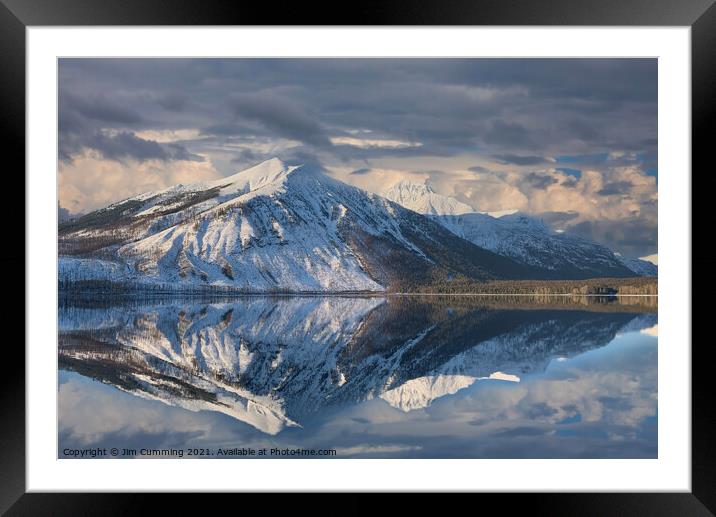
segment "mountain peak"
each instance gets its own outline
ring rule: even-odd
[[[271,158],[249,168],[240,171],[232,175],[194,186],[203,189],[220,187],[222,194],[251,192],[268,187],[278,188],[284,184],[288,178],[294,176],[300,172],[301,176],[312,174],[320,172],[318,168],[308,165],[300,165],[294,166],[288,165],[279,158]]]
[[[201,197],[206,193],[212,191],[218,191],[223,196],[241,195],[268,187],[278,189],[283,185],[288,177],[299,171],[312,171],[316,168],[304,165],[290,166],[279,158],[274,157],[237,172],[232,175],[221,177],[217,179],[186,184],[176,184],[163,190],[147,192],[115,204],[109,207],[120,206],[127,202],[141,202],[155,199],[155,203],[146,207],[150,212],[142,211],[142,216],[161,208],[164,205],[155,206],[158,199],[166,200],[174,196],[178,196],[195,194]]]
[[[290,172],[292,168],[286,165],[281,159],[275,157],[259,163],[247,169],[242,170],[230,176],[221,178],[215,182],[218,184],[232,184],[238,182],[246,183],[247,182],[267,182],[267,180],[273,180]]]
[[[471,206],[461,202],[454,198],[436,193],[426,181],[422,182],[417,182],[409,180],[401,180],[388,189],[384,191],[382,195],[388,199],[416,212],[428,215],[455,215],[476,212]]]

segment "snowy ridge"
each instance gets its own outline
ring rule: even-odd
[[[134,213],[134,217],[167,210],[174,207],[171,201],[176,205],[176,198],[181,194],[209,191],[213,189],[218,189],[218,199],[209,205],[215,206],[228,197],[238,194],[245,194],[272,184],[280,184],[282,179],[298,168],[285,165],[279,158],[273,158],[233,175],[215,180],[192,183],[186,185],[180,184],[158,191],[148,192],[109,206],[108,208],[124,205],[132,201],[146,201],[145,205]]]
[[[555,278],[623,277],[634,276],[634,272],[626,267],[621,261],[617,260],[612,251],[602,245],[576,237],[552,232],[546,224],[541,220],[518,213],[495,218],[485,214],[472,213],[459,216],[440,216],[435,219],[457,235],[478,245],[501,255],[510,257],[523,263],[543,268],[553,272]]]
[[[605,246],[581,238],[553,232],[543,220],[520,213],[513,213],[496,217],[483,213],[479,213],[455,199],[433,193],[426,184],[404,181],[384,192],[385,196],[412,210],[429,216],[458,236],[486,249],[524,264],[541,268],[551,272],[551,277],[560,279],[597,277],[656,276],[656,268],[638,259],[627,259],[617,256]]]

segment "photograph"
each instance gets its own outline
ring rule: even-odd
[[[57,459],[659,459],[658,307],[659,59],[652,57],[582,58],[348,57],[58,57],[57,62],[57,174],[47,171],[46,182],[57,184],[57,366]]]

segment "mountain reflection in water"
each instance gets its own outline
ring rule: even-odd
[[[353,431],[360,429],[365,443],[322,443],[343,448],[344,456],[362,455],[455,457],[524,456],[656,456],[656,343],[657,307],[590,300],[581,305],[553,299],[544,304],[524,299],[393,297],[246,297],[229,301],[157,300],[150,303],[123,303],[99,308],[73,303],[61,304],[59,315],[60,417],[60,446],[95,443],[137,426],[137,422],[119,422],[100,432],[83,432],[83,420],[63,397],[86,395],[87,390],[98,390],[105,399],[113,396],[88,378],[136,396],[143,412],[167,410],[154,400],[205,419],[208,411],[225,415],[256,443],[271,436],[272,443],[285,436],[294,446],[306,446],[320,435],[307,429],[325,429],[352,412],[365,416],[351,416]],[[472,427],[477,436],[489,427],[501,440],[502,450],[453,450],[433,435],[432,424],[421,427],[419,414],[441,419],[440,437],[444,437],[446,424]],[[622,430],[634,445],[630,451],[616,447],[574,452],[529,447],[548,436],[552,447],[585,426],[608,442],[610,434]],[[590,387],[584,407],[567,392],[594,373],[628,381],[615,395],[606,384]],[[587,361],[579,372],[566,366],[618,340],[619,336],[631,337],[629,343],[595,359],[611,364],[609,372]],[[634,422],[622,413],[623,422],[602,422],[605,412],[634,404],[639,407]],[[198,443],[222,443],[213,430],[197,430],[187,423],[185,432]],[[629,353],[635,347],[642,348],[638,373],[628,360],[610,360],[611,355]],[[387,440],[384,427],[369,424],[376,415],[395,424]],[[639,389],[638,401],[631,400],[630,388]],[[465,404],[475,408],[466,422]],[[550,389],[547,399],[532,392]],[[534,428],[523,424],[531,420],[543,424]]]

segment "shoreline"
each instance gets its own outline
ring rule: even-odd
[[[463,297],[574,297],[597,298],[658,298],[659,294],[652,294],[590,293],[586,294],[578,293],[491,293],[433,292],[318,292],[309,291],[281,292],[216,292],[135,290],[120,293],[103,291],[61,290],[57,292],[60,298],[100,296],[112,298],[131,297],[142,295],[151,297],[162,298],[218,297],[223,298],[262,297],[347,297],[351,298],[364,297],[454,297],[458,296]]]
[[[97,280],[58,283],[58,294],[59,298],[76,297],[84,298],[101,297],[134,298],[139,297],[231,297],[254,296],[383,297],[394,296],[516,296],[528,297],[541,296],[568,297],[578,296],[595,297],[613,296],[618,297],[658,297],[658,277],[632,277],[630,278],[597,278],[574,280],[501,280],[486,282],[457,282],[453,285],[438,284],[410,285],[397,285],[381,291],[335,291],[278,289],[263,291],[254,291],[244,288],[205,285],[193,286],[173,286],[169,284],[157,284],[127,283]]]
[[[586,295],[564,294],[504,294],[452,293],[364,293],[360,295],[341,293],[286,293],[278,294],[248,293],[218,294],[194,293],[187,295],[175,293],[136,293],[119,295],[115,293],[108,294],[95,293],[85,294],[78,293],[62,296],[58,299],[58,309],[75,307],[92,309],[125,306],[148,307],[164,305],[249,303],[253,300],[269,299],[276,302],[283,301],[311,299],[331,303],[330,300],[351,299],[372,299],[380,303],[417,305],[428,304],[437,307],[457,307],[514,310],[577,310],[605,312],[617,312],[654,313],[658,312],[658,295]]]

